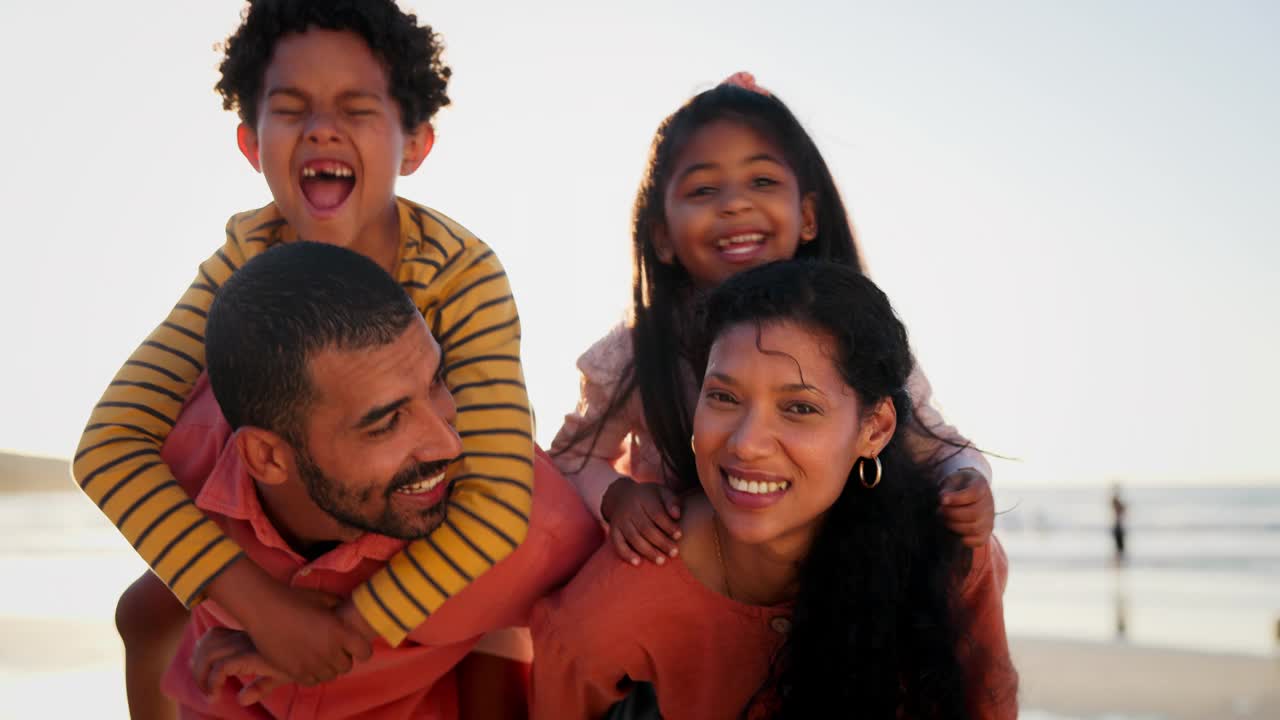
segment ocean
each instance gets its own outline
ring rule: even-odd
[[[996,484],[997,532],[1010,557],[1010,578],[1005,597],[1006,620],[1011,634],[1131,643],[1148,646],[1275,656],[1280,644],[1280,486],[1125,487],[1120,492],[1126,506],[1126,561],[1117,565],[1112,536],[1111,487],[1000,486]]]

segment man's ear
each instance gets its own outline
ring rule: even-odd
[[[814,193],[809,193],[802,199],[801,208],[801,217],[800,240],[801,244],[806,243],[816,238],[819,230],[817,225],[816,210],[816,197]]]
[[[663,264],[669,265],[673,264],[675,257],[674,249],[670,241],[665,223],[660,223],[654,230],[652,237],[652,241],[655,253],[659,261]]]
[[[286,440],[276,433],[261,428],[245,426],[237,430],[233,438],[240,458],[251,477],[260,482],[277,486],[285,482],[291,477],[294,464],[293,448]]]
[[[407,176],[415,172],[420,166],[432,149],[434,144],[434,131],[429,122],[424,121],[412,131],[406,134],[404,150],[400,167],[400,175]]]
[[[261,173],[261,166],[259,152],[259,146],[256,131],[246,123],[242,122],[237,126],[237,143],[241,152],[255,170]]]
[[[863,418],[860,431],[860,436],[857,451],[859,457],[877,457],[892,438],[896,429],[897,418],[896,409],[891,398],[883,398],[870,413]]]

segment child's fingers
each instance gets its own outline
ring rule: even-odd
[[[661,554],[657,557],[650,557],[656,564],[663,564],[666,557],[676,557],[678,547],[675,541],[661,528],[655,524],[647,524],[638,528],[639,533]],[[656,514],[665,517],[665,513],[660,510]]]
[[[974,505],[950,507],[945,509],[942,514],[944,521],[949,526],[953,527],[958,524],[965,524],[978,522],[982,520],[986,515],[980,505]]]
[[[630,524],[622,529],[628,543],[638,554],[660,565],[665,564],[665,555],[651,543],[648,540],[643,533],[634,526]]]
[[[246,707],[260,702],[278,687],[286,682],[283,678],[263,677],[256,678],[250,683],[241,689],[237,695],[237,702],[242,706]]]
[[[677,520],[681,517],[682,510],[682,506],[680,498],[668,488],[659,486],[659,495],[670,517]],[[680,531],[677,524],[674,532],[668,531],[668,534],[678,540],[680,536]]]
[[[944,491],[941,495],[941,505],[946,506],[969,505],[979,502],[983,498],[984,494],[981,487],[970,486],[962,489]]]
[[[620,558],[625,562],[636,567],[640,564],[641,560],[640,556],[631,548],[620,527],[615,525],[610,527],[609,537],[611,542]]]
[[[669,513],[670,506],[664,502],[662,505],[651,507],[647,505],[643,508],[647,517],[657,528],[669,538],[678,540],[681,536],[679,524]],[[663,547],[668,551],[674,547],[674,543],[670,543],[671,547]]]

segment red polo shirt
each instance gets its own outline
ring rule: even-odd
[[[540,450],[535,459],[534,500],[528,535],[515,551],[448,601],[394,649],[377,638],[371,658],[339,678],[310,688],[290,684],[277,689],[261,704],[242,709],[234,700],[242,682],[233,679],[211,701],[199,691],[188,668],[195,642],[213,627],[241,627],[212,600],[195,607],[178,651],[165,677],[164,688],[182,707],[183,717],[336,719],[341,718],[436,718],[452,720],[458,713],[453,668],[487,632],[526,625],[532,603],[569,579],[599,545],[602,531],[577,494]],[[204,377],[195,387],[161,455],[199,508],[210,517],[265,571],[288,585],[345,596],[383,566],[407,542],[369,532],[309,562],[290,548],[265,514],[255,488],[230,440],[231,432]]]

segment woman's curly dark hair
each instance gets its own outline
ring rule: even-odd
[[[831,360],[865,409],[889,398],[898,414],[897,431],[880,455],[883,478],[872,490],[862,486],[855,468],[825,519],[801,567],[792,630],[773,662],[772,675],[755,700],[775,707],[772,718],[810,718],[850,712],[861,718],[959,719],[967,717],[965,675],[957,652],[969,619],[954,602],[970,556],[938,518],[939,492],[929,469],[913,462],[901,443],[913,406],[905,386],[913,364],[906,331],[882,291],[850,264],[798,259],[759,267],[734,276],[713,291],[707,301],[704,339],[695,359],[704,368],[710,342],[732,326],[789,322],[829,338]]]
[[[303,32],[311,28],[353,32],[362,37],[387,70],[391,95],[399,106],[403,128],[410,130],[431,119],[440,108],[449,105],[446,89],[452,71],[441,61],[442,39],[427,25],[419,25],[416,15],[404,12],[391,0],[249,0],[240,26],[223,44],[225,56],[220,66],[221,77],[214,89],[222,96],[224,109],[235,110],[246,125],[255,126],[265,73],[277,42],[284,35]]]

